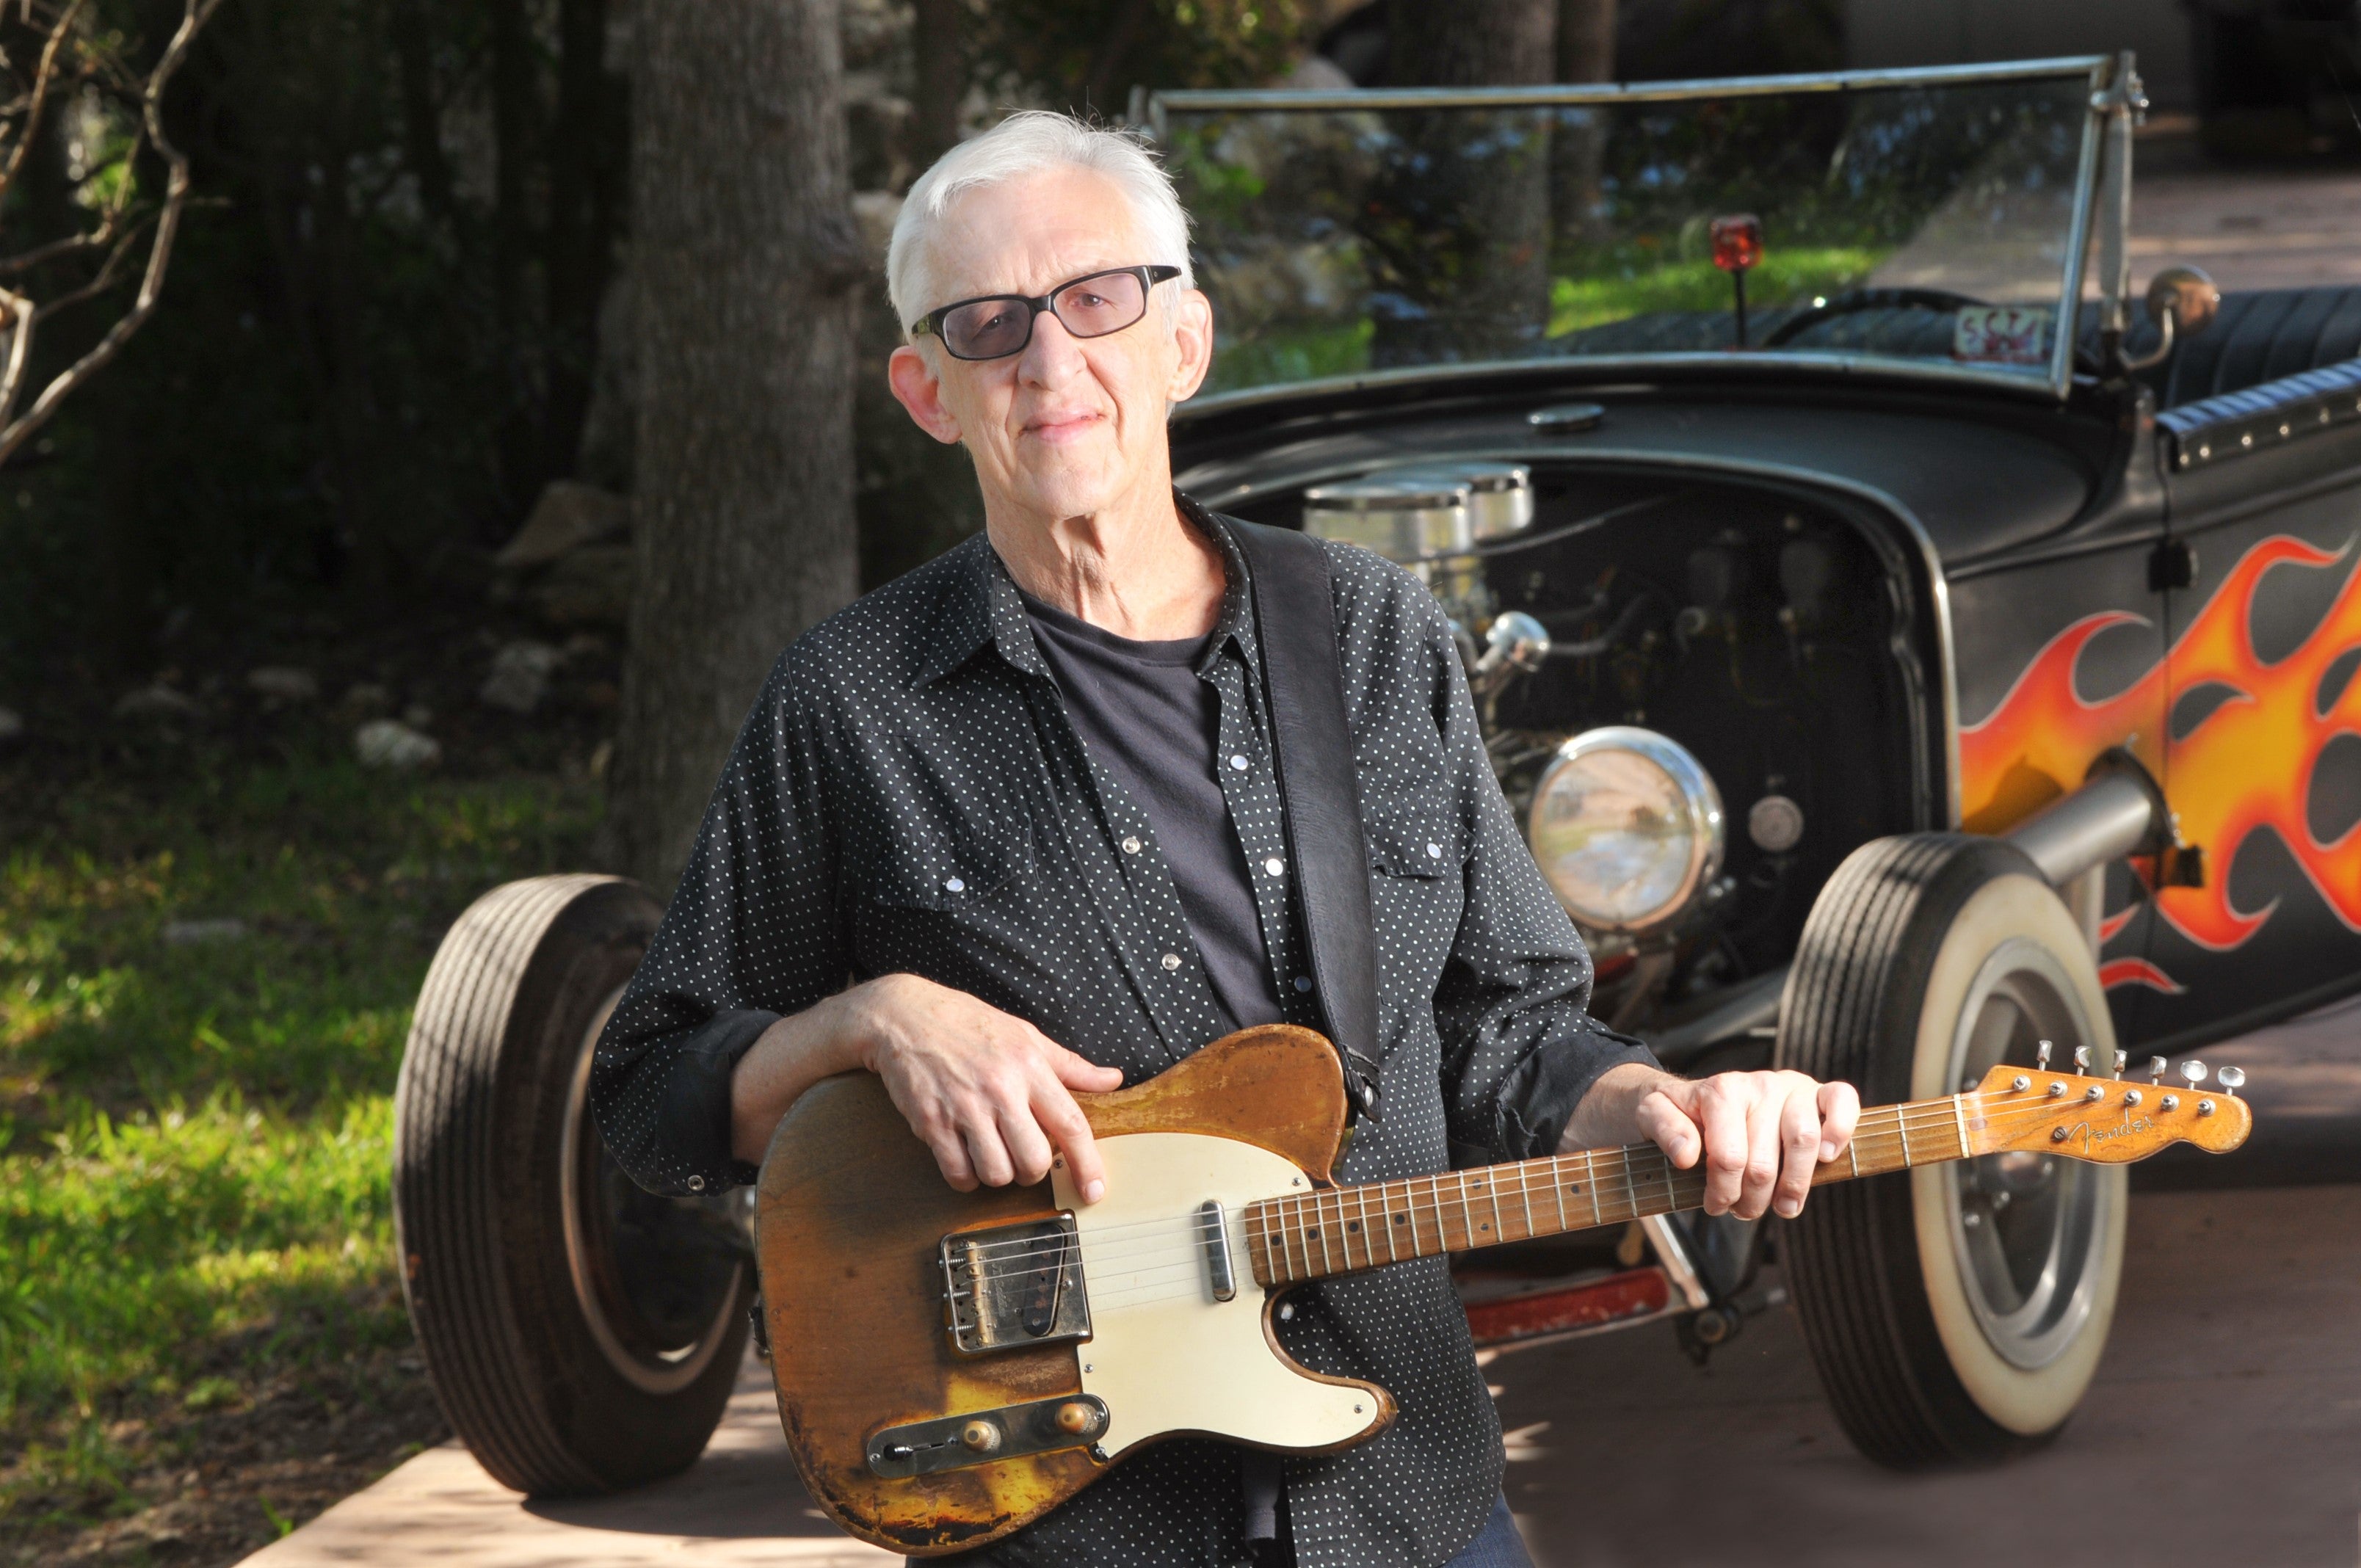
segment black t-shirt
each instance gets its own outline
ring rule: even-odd
[[[1092,757],[1110,773],[1151,820],[1218,1004],[1232,1029],[1281,1021],[1282,1010],[1268,958],[1247,865],[1215,773],[1219,724],[1218,694],[1195,673],[1212,637],[1147,642],[1116,636],[1019,591],[1042,655],[1059,685],[1070,720]]]

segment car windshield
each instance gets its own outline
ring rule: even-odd
[[[1629,88],[1443,92],[1167,93],[1151,100],[1148,117],[1194,220],[1196,278],[1214,301],[1219,338],[1209,394],[1456,365],[1751,355],[1887,364],[2063,389],[2099,145],[2092,98],[2101,62],[2075,60],[1995,69]]]

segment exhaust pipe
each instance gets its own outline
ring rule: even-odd
[[[2178,849],[2176,827],[2162,791],[2147,770],[2127,751],[2116,747],[2096,758],[2081,787],[2048,806],[2002,837],[2025,852],[2066,903],[2095,959],[2100,949],[2107,865],[2133,853],[2156,855],[2161,870]]]

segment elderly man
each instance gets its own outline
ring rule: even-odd
[[[1213,347],[1211,305],[1190,277],[1186,217],[1157,163],[1131,138],[1052,115],[1027,114],[950,152],[912,188],[891,243],[889,292],[911,335],[887,370],[896,397],[928,434],[967,446],[985,502],[986,532],[798,638],[777,664],[725,768],[675,903],[598,1047],[592,1098],[609,1147],[650,1189],[710,1192],[750,1180],[784,1112],[825,1075],[875,1072],[953,1187],[1039,1182],[1060,1153],[1087,1201],[1104,1194],[1104,1170],[1072,1093],[1137,1082],[1241,1025],[1324,1023],[1296,894],[1247,565],[1234,528],[1172,488],[1166,416],[1203,382]],[[1415,578],[1363,550],[1326,545],[1358,794],[1366,818],[1418,821],[1438,865],[1373,870],[1381,1115],[1353,1141],[1345,1179],[1397,1179],[1463,1164],[1652,1137],[1684,1168],[1706,1161],[1709,1212],[1796,1212],[1816,1164],[1843,1151],[1858,1112],[1851,1090],[1783,1072],[1677,1080],[1586,1014],[1592,966],[1522,845],[1488,762],[1447,621]],[[1526,1563],[1500,1493],[1500,1434],[1444,1262],[1433,1258],[1297,1291],[1277,1332],[1302,1364],[1387,1386],[1401,1415],[1379,1438],[1343,1453],[1279,1461],[1207,1440],[1159,1444],[977,1560],[1023,1564]]]

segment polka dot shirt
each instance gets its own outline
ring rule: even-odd
[[[1011,578],[981,534],[813,628],[783,655],[728,760],[674,903],[598,1047],[591,1099],[606,1144],[634,1179],[657,1192],[714,1192],[755,1177],[729,1153],[730,1069],[767,1025],[855,981],[906,971],[972,992],[1137,1084],[1216,1037],[1220,1017],[1152,822],[1072,731]],[[1587,1016],[1592,966],[1567,917],[1542,881],[1492,774],[1446,618],[1416,578],[1364,549],[1328,544],[1378,935],[1382,1121],[1360,1128],[1339,1171],[1345,1182],[1390,1180],[1554,1151],[1567,1117],[1598,1074],[1647,1053]],[[1500,1491],[1500,1433],[1444,1259],[1434,1257],[1297,1290],[1282,1305],[1279,1339],[1308,1367],[1387,1386],[1402,1413],[1380,1437],[1343,1453],[1285,1461],[1285,1495],[1299,1563],[1442,1565],[1477,1537]],[[1142,1450],[1062,1508],[967,1563],[1134,1568],[1250,1563],[1236,1449],[1185,1439]],[[1183,501],[1185,512],[1224,546],[1230,587],[1201,674],[1221,696],[1216,774],[1249,865],[1287,857],[1246,565],[1221,521]],[[1256,878],[1267,950],[1290,1019],[1317,1027],[1322,1017],[1293,901],[1280,878]]]

